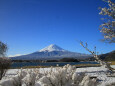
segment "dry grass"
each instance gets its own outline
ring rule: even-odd
[[[76,66],[76,68],[87,67],[99,67],[101,65],[99,64],[78,64],[73,66]],[[31,68],[48,68],[52,66],[25,66],[21,68],[24,68],[22,69]],[[54,66],[52,67],[56,67],[58,66]],[[61,66],[60,65],[60,67],[61,67]],[[14,69],[15,69],[15,68],[14,67]]]
[[[77,68],[84,67],[99,67],[101,65],[99,64],[80,64],[76,65],[73,66],[76,66]],[[25,66],[21,68],[24,68],[22,69],[31,68],[48,68],[52,66]],[[56,67],[58,66],[54,66],[52,67]],[[60,67],[61,67],[61,66],[60,65]]]
[[[22,67],[23,69],[30,68],[48,68],[48,66],[26,66]]]
[[[101,65],[99,64],[80,64],[76,65],[73,66],[76,66],[77,68],[84,67],[99,67]]]
[[[115,65],[115,61],[107,61],[107,63],[111,65]],[[115,70],[113,67],[112,70]]]
[[[115,65],[115,61],[108,61],[111,62],[110,65]]]

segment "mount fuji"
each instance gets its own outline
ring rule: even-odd
[[[44,48],[39,51],[41,52],[45,52],[48,51],[46,52],[58,51],[67,51],[54,44],[52,44],[50,45],[49,46]]]
[[[62,48],[54,44],[52,44],[36,52],[34,52],[30,54],[24,55],[19,56],[11,57],[12,60],[43,60],[54,59],[69,58],[84,59],[90,57],[91,57],[91,55],[85,54],[74,52],[69,51]]]

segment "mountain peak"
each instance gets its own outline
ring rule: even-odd
[[[54,44],[52,44],[40,50],[40,52],[49,51],[47,52],[56,51],[65,51],[65,50]]]

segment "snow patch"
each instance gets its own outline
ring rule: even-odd
[[[25,81],[29,83],[29,82],[33,80],[35,81],[34,79],[36,78],[40,78],[38,79],[40,80],[36,81],[35,86],[45,86],[43,85],[45,81],[45,84],[46,84],[46,82],[50,82],[47,80],[49,80],[48,78],[50,77],[50,80],[52,80],[54,84],[54,82],[59,80],[57,80],[57,76],[58,78],[60,73],[63,74],[60,76],[68,77],[68,74],[70,75],[71,74],[70,71],[74,70],[72,68],[74,67],[68,66],[64,66],[63,68],[59,67],[55,68],[57,67],[45,68],[40,68],[35,70],[35,71],[32,69],[23,69],[22,74],[24,78],[21,80],[25,82]],[[91,77],[96,77],[96,79],[92,79],[92,81],[90,81],[91,83],[94,82],[92,83],[96,82],[95,80],[97,79],[99,82],[99,84],[95,86],[105,86],[112,83],[115,83],[115,77],[110,77],[109,75],[109,78],[106,74],[106,73],[108,70],[107,68],[101,67],[88,67],[84,68],[78,68],[73,71],[73,74],[71,78],[72,79],[75,81],[79,81],[77,80],[80,79],[82,75],[81,74],[85,73],[86,76],[84,77],[82,82],[80,84],[84,86],[90,86],[85,84],[87,84],[90,82],[88,81],[90,78]],[[4,84],[4,86],[9,86],[7,85],[11,86],[13,85],[10,85],[12,80],[12,78],[17,78],[17,72],[21,71],[19,70],[21,69],[11,69],[9,70],[8,70],[5,76],[1,81],[0,84]],[[44,72],[45,73],[47,74],[47,76],[44,76]],[[50,75],[49,71],[52,71]],[[111,66],[114,67],[115,67],[115,65]],[[77,83],[79,82],[75,82],[73,83]],[[67,71],[65,72],[62,71]],[[55,75],[56,77],[53,76]],[[68,80],[70,77],[69,75],[69,77]],[[71,85],[67,85],[70,86],[71,86]],[[49,73],[49,75],[48,74],[47,73]],[[66,73],[67,75],[65,75]],[[65,80],[64,78],[63,80]],[[68,82],[66,83],[68,84]],[[50,84],[48,83],[47,83],[47,84]],[[65,84],[64,86],[66,86]]]
[[[48,51],[48,52],[57,51],[67,51],[54,44],[52,44],[50,45],[49,46],[44,48],[39,51],[39,52],[43,52]]]

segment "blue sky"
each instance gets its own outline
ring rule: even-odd
[[[34,52],[39,50],[51,44],[55,44],[67,50],[83,53],[89,53],[76,41],[79,40],[83,40],[81,41],[86,42],[89,44],[89,48],[91,49],[95,46],[97,46],[97,50],[101,53],[106,53],[111,51],[115,49],[115,44],[109,44],[98,41],[103,38],[102,34],[99,31],[99,25],[103,22],[99,19],[102,17],[99,13],[98,7],[103,7],[107,5],[106,3],[105,3],[101,0],[0,0],[0,41],[1,41],[8,44],[9,49],[7,53],[7,55],[23,54],[26,54]]]

